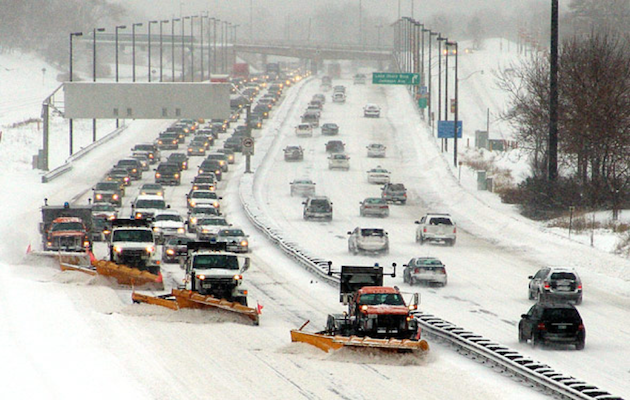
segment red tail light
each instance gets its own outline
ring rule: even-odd
[[[584,331],[584,326],[583,324],[579,324],[578,326],[578,330],[582,331],[583,329]]]
[[[453,234],[456,234],[457,232],[457,230],[455,226],[453,229]]]
[[[544,289],[550,290],[548,289],[550,289],[550,285],[549,283],[545,281],[544,283],[543,281],[543,285]]]
[[[540,331],[542,331],[546,330],[546,327],[544,323],[540,323],[537,325],[537,329]]]
[[[580,283],[577,287],[578,290],[582,290],[582,286]]]
[[[426,233],[427,232],[427,228],[425,228],[427,227],[423,228],[423,232]]]
[[[416,274],[420,272],[419,268],[415,268],[414,270],[414,274],[415,272]]]

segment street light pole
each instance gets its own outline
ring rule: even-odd
[[[175,37],[174,32],[175,26],[175,22],[180,21],[180,18],[172,18],[171,23],[171,51],[172,59],[171,57],[172,73],[172,78],[171,82],[175,82]]]
[[[438,129],[439,127],[439,123],[441,120],[441,97],[442,99],[441,92],[442,70],[441,66],[442,62],[441,63],[442,52],[441,47],[442,41],[448,40],[440,36],[442,35],[438,33],[438,37],[436,38],[438,42]],[[444,139],[442,139],[442,151],[444,151]],[[439,135],[439,129],[438,132]]]
[[[216,18],[213,18],[213,50],[212,71],[213,73],[217,73],[217,22],[221,22],[221,20]]]
[[[455,72],[454,99],[454,146],[454,166],[457,167],[458,138],[458,76],[458,42],[447,42],[447,46],[454,46],[455,50]]]
[[[253,0],[250,0],[250,24],[249,29],[250,43],[253,43]]]
[[[194,82],[194,28],[193,30],[194,24],[194,18],[198,18],[200,17],[196,15],[192,15],[191,17],[190,15],[191,26],[191,30],[190,34],[191,42],[190,47],[191,61],[190,66],[191,64],[191,82]]]
[[[363,28],[362,9],[362,0],[359,0],[359,42],[362,47],[364,43],[363,36]]]
[[[187,17],[182,17],[181,26],[182,51],[182,66],[181,81],[184,82],[185,80],[185,25],[184,20],[186,19],[190,19],[190,16],[185,16]]]
[[[132,82],[136,82],[136,74],[135,55],[135,30],[136,26],[141,26],[144,24],[140,23],[133,23],[132,26],[132,69],[133,67],[132,74]]]
[[[168,23],[171,21],[167,20],[160,20],[160,82],[163,82],[163,25],[164,23]]]
[[[153,24],[157,24],[158,22],[157,20],[153,20],[148,22],[148,27],[147,25],[148,31],[148,82],[151,82],[151,25]]]
[[[96,82],[96,73],[97,75],[96,68],[96,32],[104,32],[106,28],[94,28],[93,31],[93,82]],[[93,131],[93,142],[97,141],[96,140],[96,119],[93,119],[92,123]]]
[[[70,33],[69,38],[69,81],[72,82],[73,80],[73,37],[79,37],[84,34],[81,32],[77,32],[73,33]],[[69,155],[73,155],[73,120],[69,118]]]
[[[118,33],[119,29],[126,29],[126,25],[120,25],[115,27],[115,81],[118,82],[119,80],[119,66],[118,39]],[[119,126],[119,119],[116,119],[116,128],[120,127]]]
[[[429,49],[428,72],[428,106],[429,122],[431,126],[433,126],[432,109],[432,51],[432,44],[431,40],[432,36],[436,36],[439,34],[436,32],[429,31]]]
[[[203,42],[204,37],[203,20],[204,18],[208,18],[208,16],[204,14],[200,15],[200,81],[203,82],[204,80],[204,56],[203,52],[204,48],[204,40]]]

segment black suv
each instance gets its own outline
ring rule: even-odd
[[[527,314],[523,314],[519,323],[519,343],[525,343],[528,339],[533,347],[542,344],[550,343],[571,344],[575,345],[577,350],[582,350],[585,346],[585,330],[582,319],[578,311],[573,305],[565,303],[543,302],[539,302],[530,308]]]
[[[156,170],[155,177],[155,183],[165,184],[170,185],[180,185],[181,177],[180,164],[171,162],[163,162],[158,165]]]

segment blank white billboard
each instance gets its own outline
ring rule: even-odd
[[[200,82],[192,83],[150,82],[142,83],[88,82],[65,82],[64,87],[64,117],[74,119],[195,119],[199,118],[212,119],[228,119],[230,114],[230,93],[231,83],[212,83]]]

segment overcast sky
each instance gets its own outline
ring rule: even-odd
[[[470,16],[484,12],[492,16],[485,20],[496,21],[498,25],[484,28],[487,33],[510,38],[516,37],[517,27],[504,16],[518,16],[520,24],[533,31],[540,28],[532,24],[547,24],[551,1],[544,0],[412,0],[348,0],[111,0],[125,5],[131,12],[128,18],[141,20],[154,19],[169,19],[175,17],[205,14],[239,26],[237,36],[244,39],[248,36],[251,14],[253,18],[252,39],[304,39],[307,34],[315,40],[321,39],[321,30],[338,30],[337,37],[346,37],[349,32],[354,32],[358,26],[359,8],[362,12],[367,42],[374,40],[377,25],[387,26],[398,18],[400,9],[400,16],[411,16],[421,22],[428,23],[429,29],[448,30],[452,38],[457,39],[466,28]],[[462,19],[450,18],[450,27],[438,26],[430,19],[437,14],[447,14],[459,15]],[[328,26],[322,26],[322,14],[332,10],[343,10],[342,15],[329,15],[324,18]],[[570,0],[560,0],[560,13],[567,11]],[[313,15],[313,36],[310,32],[310,19]],[[394,33],[384,30],[382,34],[390,36]]]

